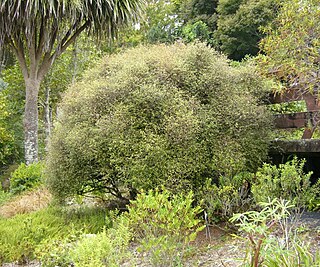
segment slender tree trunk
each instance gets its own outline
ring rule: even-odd
[[[47,152],[49,138],[51,133],[51,128],[52,114],[50,106],[50,88],[47,86],[45,90],[45,95],[44,112],[45,130],[45,148]]]
[[[24,123],[24,135],[25,141],[24,145],[25,149],[25,159],[27,165],[34,162],[38,162],[38,97],[40,85],[40,81],[35,78],[29,78],[25,80],[26,90],[26,100],[25,104]]]

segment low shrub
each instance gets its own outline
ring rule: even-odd
[[[281,198],[290,201],[299,209],[303,208],[316,209],[319,204],[320,186],[320,181],[311,187],[310,177],[312,173],[304,173],[303,168],[306,160],[299,160],[295,157],[293,160],[279,166],[268,164],[264,164],[262,168],[260,168],[256,174],[252,189],[253,196],[256,202],[264,202],[268,200],[268,198]]]
[[[140,243],[140,250],[147,253],[149,262],[153,266],[175,266],[176,263],[183,260],[185,250],[196,237],[197,233],[205,227],[201,226],[198,217],[203,210],[198,206],[193,206],[194,199],[192,192],[184,196],[180,195],[173,195],[164,189],[162,190],[151,190],[146,193],[142,193],[138,195],[136,200],[132,201],[128,207],[129,212],[124,215],[127,220],[136,242]]]
[[[299,237],[296,233],[296,225],[294,225],[294,219],[291,214],[294,207],[289,201],[274,199],[259,204],[262,209],[258,211],[253,210],[236,214],[229,220],[238,226],[240,232],[245,235],[247,242],[247,247],[246,256],[243,262],[243,266],[259,267],[257,266],[274,267],[282,266],[293,267],[299,266],[314,267],[319,266],[320,262],[320,252],[313,253],[310,249],[309,244]]]
[[[219,178],[218,182],[214,183],[210,180],[202,187],[196,192],[203,198],[203,207],[208,215],[208,220],[212,223],[222,220],[222,221],[226,221],[235,213],[243,212],[249,209],[253,204],[253,200],[251,195],[250,186],[253,180],[254,174],[248,172],[244,172],[236,175],[232,177],[228,177],[224,176]]]
[[[230,221],[235,223],[236,226],[239,227],[239,231],[244,232],[247,236],[248,248],[247,255],[250,266],[254,267],[258,267],[262,263],[263,259],[262,253],[266,246],[266,242],[270,236],[274,229],[277,223],[281,220],[289,217],[290,213],[289,209],[293,207],[290,203],[283,200],[274,199],[271,201],[262,203],[258,203],[262,206],[262,211],[257,211],[253,210],[235,214],[231,217]]]
[[[10,183],[10,191],[15,194],[20,193],[24,191],[35,187],[41,184],[43,175],[44,164],[41,162],[37,162],[39,163],[33,163],[29,165],[24,164],[26,163],[21,163],[19,167],[11,174]]]
[[[121,266],[121,263],[126,259],[130,258],[129,243],[132,238],[132,232],[127,223],[121,218],[119,218],[113,228],[103,231],[95,235],[91,236],[84,236],[79,240],[74,248],[70,254],[75,267],[102,267],[106,266],[111,267],[116,267]]]

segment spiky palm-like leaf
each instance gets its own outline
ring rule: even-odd
[[[57,57],[61,55],[67,48],[84,30],[101,38],[106,37],[114,37],[119,26],[127,23],[132,19],[136,19],[144,0],[0,0],[0,49],[5,46],[9,47],[15,53],[21,68],[24,78],[26,86],[26,95],[24,119],[25,145],[25,157],[27,164],[34,162],[38,160],[38,95],[41,82]]]
[[[27,61],[22,59],[28,54],[30,58],[30,62],[32,65],[32,60],[47,62],[51,65],[56,57],[60,55],[76,38],[79,34],[85,30],[99,37],[114,37],[119,27],[120,26],[136,19],[143,3],[143,0],[0,0],[0,47],[6,45],[12,48],[18,57],[20,64],[24,61],[21,68]]]

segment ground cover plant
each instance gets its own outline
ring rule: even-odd
[[[15,171],[11,174],[10,181],[10,191],[14,194],[16,194],[38,186],[42,184],[43,182],[43,175],[44,163],[42,162],[38,162],[27,165],[22,162]]]
[[[81,234],[90,233],[97,233],[103,229],[105,222],[105,211],[97,208],[93,209],[78,209],[71,211],[65,210],[59,207],[49,207],[39,211],[26,214],[18,215],[8,219],[0,218],[0,262],[12,262],[17,261],[22,263],[27,262],[35,258],[35,252],[38,247],[50,240],[62,240],[72,234],[75,234],[77,239]]]
[[[128,200],[135,197],[141,189],[147,190],[162,185],[174,192],[187,192],[191,189],[198,190],[209,179],[216,184],[220,176],[232,177],[237,173],[244,170],[255,170],[266,156],[271,122],[270,117],[264,107],[259,105],[258,95],[268,89],[267,84],[256,74],[253,67],[231,67],[226,58],[203,44],[184,45],[176,44],[169,46],[162,45],[136,48],[104,59],[92,70],[86,74],[83,80],[68,90],[61,104],[61,115],[57,122],[50,143],[46,169],[48,185],[53,194],[61,199],[78,194],[95,193],[109,193],[120,199]]]
[[[115,211],[110,213],[104,209],[93,207],[88,208],[51,206],[36,212],[22,215],[17,215],[9,219],[0,218],[0,263],[17,261],[21,263],[26,263],[34,259],[39,260],[44,267],[63,266],[77,266],[81,267],[98,266],[119,266],[126,261],[135,264],[136,254],[147,262],[149,266],[176,266],[184,261],[186,252],[191,248],[190,242],[194,241],[198,232],[204,228],[198,216],[202,211],[199,206],[193,206],[194,198],[192,191],[187,196],[173,195],[164,189],[139,194],[136,200],[130,203],[128,210],[120,215]],[[134,256],[132,247],[137,247]]]

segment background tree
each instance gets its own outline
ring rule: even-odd
[[[10,104],[6,95],[4,92],[6,85],[0,78],[0,171],[2,170],[3,166],[12,161],[16,154],[15,138],[14,133],[11,126],[9,122],[10,112]]]
[[[279,81],[283,82],[286,88],[302,89],[302,93],[307,90],[318,90],[319,86],[320,63],[320,15],[319,2],[315,0],[292,0],[284,2],[276,19],[267,27],[263,30],[267,35],[262,41],[260,45],[262,52],[266,55],[260,55],[259,60],[260,66],[266,75],[276,78]]]
[[[131,19],[137,17],[142,1],[136,0],[123,0],[119,1],[105,0],[90,1],[88,0],[56,0],[52,1],[44,0],[40,1],[32,0],[28,1],[6,0],[2,0],[0,7],[0,46],[5,46],[10,48],[14,53],[20,65],[24,79],[26,90],[26,97],[24,115],[24,133],[25,159],[27,164],[38,160],[38,96],[41,83],[55,61],[78,37],[84,30],[101,38],[105,36],[114,36],[119,26],[126,23]]]
[[[259,41],[266,35],[259,28],[266,25],[275,18],[278,8],[278,0],[220,0],[217,9],[218,13],[217,30],[214,35],[215,47],[225,53],[230,58],[236,60],[241,60],[247,55],[256,55],[259,51]]]
[[[197,23],[195,22],[201,21],[206,24],[211,31],[214,31],[216,27],[217,12],[216,7],[217,9],[218,0],[212,0],[208,1],[206,0],[185,0],[187,1],[182,1],[179,8],[179,13],[185,24],[189,23],[190,24]]]
[[[172,43],[178,40],[182,40],[188,43],[196,40],[200,40],[208,43],[212,43],[212,38],[213,32],[216,28],[216,9],[217,1],[193,0],[182,1],[180,0],[147,0],[146,10],[145,11],[143,17],[137,25],[131,25],[121,32],[116,45],[110,51],[117,51],[119,48],[130,47],[143,43],[145,44],[150,43]]]
[[[217,8],[218,0],[213,0],[209,1],[205,0],[187,0],[182,2],[179,8],[179,14],[183,22],[182,32],[184,40],[187,42],[193,41],[196,39],[212,44],[213,33],[216,29],[217,25]]]

